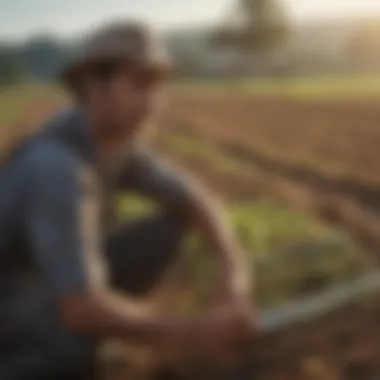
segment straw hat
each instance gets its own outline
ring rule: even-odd
[[[172,64],[165,48],[150,28],[145,23],[134,21],[119,21],[106,24],[90,33],[84,40],[76,53],[64,66],[60,76],[61,81],[71,88],[82,71],[95,63],[124,59],[128,62],[142,68],[164,74],[172,70]]]

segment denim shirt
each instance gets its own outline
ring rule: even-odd
[[[190,187],[180,174],[171,168],[157,156],[145,150],[134,148],[120,158],[117,171],[107,172],[92,137],[91,130],[79,109],[69,109],[60,113],[48,121],[39,133],[19,148],[13,158],[2,167],[0,177],[0,319],[4,325],[0,328],[0,347],[15,341],[25,340],[38,325],[49,332],[47,321],[43,321],[41,309],[52,314],[55,325],[59,324],[55,307],[60,297],[65,294],[86,289],[93,283],[107,280],[107,268],[102,251],[102,240],[106,232],[101,219],[106,207],[113,204],[115,194],[119,191],[136,191],[155,198],[164,207],[181,208],[190,195]]]

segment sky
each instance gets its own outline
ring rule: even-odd
[[[197,24],[209,24],[214,23],[225,16],[234,0],[0,0],[0,40],[7,39],[23,39],[33,34],[49,32],[65,37],[70,37],[97,23],[113,18],[120,18],[124,16],[142,18],[152,23],[155,28]],[[283,0],[290,6],[291,14],[298,20],[304,20],[321,17],[332,17],[344,15],[350,16],[380,14],[380,0]]]

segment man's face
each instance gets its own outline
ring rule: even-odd
[[[116,136],[126,136],[134,133],[143,123],[146,119],[155,115],[159,107],[162,103],[161,86],[161,81],[157,74],[151,71],[140,68],[126,66],[117,71],[107,83],[102,83],[97,89],[97,103],[104,119],[109,122],[108,128],[108,132]]]

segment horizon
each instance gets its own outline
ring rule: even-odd
[[[65,4],[50,0],[32,0],[26,5],[23,0],[0,0],[2,11],[0,18],[0,41],[21,42],[35,35],[51,35],[59,39],[73,39],[94,25],[114,18],[118,20],[122,17],[143,19],[147,21],[155,28],[161,31],[176,29],[193,29],[211,27],[225,19],[232,4],[232,0],[206,0],[210,8],[204,8],[204,0],[193,0],[191,7],[185,5],[184,0],[134,0],[130,0],[127,10],[123,0],[109,0],[106,7],[103,0],[67,0]],[[380,0],[322,0],[318,2],[311,0],[283,0],[289,7],[289,14],[297,24],[308,22],[320,22],[324,20],[347,19],[380,19]]]

